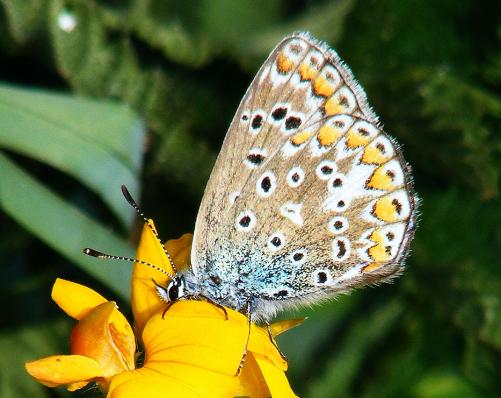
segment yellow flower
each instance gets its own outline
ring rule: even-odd
[[[266,329],[252,324],[243,369],[237,377],[236,373],[244,353],[249,330],[247,318],[239,312],[227,309],[228,320],[221,309],[205,301],[178,301],[169,308],[164,317],[165,304],[156,294],[152,280],[166,287],[168,277],[155,269],[135,263],[132,280],[132,306],[135,322],[136,335],[144,348],[144,361],[141,367],[134,368],[134,336],[128,323],[112,302],[108,302],[98,294],[83,286],[60,280],[56,281],[53,292],[53,298],[68,314],[80,320],[72,334],[72,355],[50,357],[26,364],[28,372],[39,381],[48,386],[68,384],[71,390],[83,387],[90,381],[96,381],[113,398],[130,398],[144,396],[151,398],[169,396],[198,397],[228,397],[239,396],[262,397],[294,397],[284,372],[288,366],[270,339]],[[137,258],[159,266],[173,274],[172,267],[160,244],[150,229],[145,226],[137,254]],[[178,269],[188,266],[191,239],[191,235],[185,235],[179,239],[167,242],[166,246]],[[293,320],[274,324],[272,329],[274,336],[294,326],[299,322]]]
[[[111,379],[117,374],[134,368],[134,357],[136,349],[135,338],[131,327],[123,315],[118,311],[114,302],[108,301],[91,289],[75,283],[61,279],[57,279],[52,290],[52,298],[67,314],[79,321],[74,328],[70,339],[71,355],[57,355],[26,363],[26,369],[33,377],[46,386],[53,387],[67,384],[70,391],[85,387],[90,381],[96,381],[101,388],[106,390]]]

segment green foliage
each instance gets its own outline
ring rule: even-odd
[[[420,223],[406,273],[392,285],[356,292],[315,310],[302,311],[310,319],[279,339],[290,360],[290,380],[301,397],[413,397],[420,398],[501,396],[501,271],[498,251],[501,246],[500,228],[501,116],[501,64],[499,6],[494,2],[458,1],[418,2],[394,0],[372,1],[199,0],[192,2],[149,0],[48,0],[0,0],[0,80],[11,84],[0,84],[0,255],[5,259],[0,280],[0,300],[11,305],[6,311],[0,331],[0,345],[5,353],[0,361],[0,397],[65,395],[64,391],[50,392],[29,381],[21,364],[25,360],[63,351],[70,325],[49,301],[50,286],[57,275],[90,284],[110,297],[126,299],[127,265],[97,263],[79,253],[87,245],[118,254],[133,252],[125,240],[133,215],[120,196],[119,185],[125,182],[138,199],[142,184],[142,207],[156,220],[164,240],[192,230],[200,198],[231,117],[253,75],[273,45],[293,30],[308,30],[335,47],[353,70],[388,131],[403,145],[404,155],[413,168],[417,191],[422,200]],[[141,117],[150,133],[144,144],[142,126],[129,108]],[[66,95],[49,93],[64,90]]]

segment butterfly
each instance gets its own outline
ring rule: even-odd
[[[416,203],[410,171],[395,140],[383,131],[376,115],[367,103],[366,94],[336,52],[307,33],[295,33],[281,40],[263,64],[244,96],[232,121],[205,190],[196,221],[189,270],[175,273],[167,286],[156,286],[158,294],[167,304],[185,298],[201,298],[246,313],[250,319],[267,322],[280,310],[318,302],[354,288],[391,280],[402,272],[416,224]]]

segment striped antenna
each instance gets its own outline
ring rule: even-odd
[[[84,254],[97,258],[103,259],[122,260],[135,263],[139,263],[150,267],[169,276],[172,280],[175,277],[170,273],[161,267],[157,266],[145,261],[133,258],[121,256],[112,255],[100,252],[96,250],[90,248],[86,248],[82,250]]]
[[[152,233],[153,233],[160,244],[164,252],[169,260],[172,267],[175,273],[177,273],[177,270],[171,257],[161,240],[157,233],[151,224],[150,220],[146,217],[132,197],[125,185],[121,185],[122,194],[130,205],[134,208],[140,217],[145,221]]]

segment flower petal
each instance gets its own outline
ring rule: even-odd
[[[167,286],[167,284],[170,279],[166,274],[140,263],[135,263],[133,269],[131,284],[131,302],[135,323],[140,335],[146,323],[151,316],[165,307],[165,304],[157,295],[153,281],[163,286]],[[171,264],[155,234],[151,230],[145,223],[135,258],[148,262],[166,270],[169,273],[174,274]],[[152,220],[150,220],[151,225],[155,228]]]
[[[293,319],[278,321],[270,325],[271,327],[271,332],[274,337],[275,337],[293,328],[302,324],[306,319],[307,318],[296,318],[298,319]]]
[[[100,366],[103,369],[105,377],[109,377],[126,370],[134,369],[135,341],[134,336],[129,325],[127,323],[128,331],[123,335],[118,328],[110,321],[115,308],[115,302],[106,302],[96,307],[80,320],[73,330],[71,337],[71,350],[72,354],[83,355],[94,359]]]
[[[162,398],[166,396],[196,398],[213,398],[243,396],[261,397],[258,395],[246,393],[241,387],[239,383],[239,378],[233,376],[229,376],[184,364],[172,363],[169,367],[169,374],[164,373],[160,374],[154,369],[143,368],[129,372],[125,372],[115,377],[111,383],[107,398],[135,398],[139,396],[145,396],[149,398]]]
[[[108,396],[114,398],[128,398],[140,395],[151,397],[169,396],[208,397],[235,396],[269,397],[271,389],[267,385],[268,379],[276,391],[284,391],[293,396],[282,370],[286,365],[271,341],[266,330],[252,325],[249,349],[242,371],[238,377],[235,376],[244,352],[248,329],[248,319],[240,313],[227,308],[228,317],[227,321],[222,310],[210,303],[202,301],[180,301],[173,304],[162,319],[162,310],[150,318],[143,331],[143,340],[145,347],[145,358],[143,367],[130,372],[124,372],[114,377],[111,384]],[[259,356],[267,373],[264,374],[254,356],[253,348],[264,354]],[[281,368],[274,365],[275,360]]]
[[[270,391],[266,383],[266,380],[263,375],[253,353],[252,352],[248,352],[241,372],[238,378],[240,384],[239,389],[234,396],[263,397],[270,397],[271,395]]]
[[[175,265],[178,271],[186,269],[190,266],[190,261],[191,247],[193,235],[189,233],[186,233],[179,238],[169,240],[164,244]]]
[[[286,377],[285,373],[275,366],[275,364],[267,358],[258,354],[254,354],[255,358],[264,377],[272,397],[278,397],[282,398],[293,397],[297,397],[292,390]]]
[[[252,324],[251,329],[251,334],[249,340],[248,346],[248,350],[267,358],[279,369],[283,371],[287,371],[287,362],[282,356],[278,350],[276,344],[276,342],[272,341],[267,330],[267,329]]]
[[[134,398],[138,396],[145,396],[152,398],[169,396],[190,397],[227,397],[246,396],[256,398],[271,397],[260,369],[253,357],[250,353],[239,377],[225,375],[198,367],[176,363],[169,364],[168,369],[159,364],[150,367],[146,367],[133,371],[122,373],[113,378],[107,398]]]
[[[246,316],[227,308],[228,320],[225,320],[224,312],[216,306],[204,301],[181,301],[173,304],[163,319],[160,313],[154,315],[146,325],[142,336],[145,348],[145,367],[150,367],[154,364],[165,364],[166,373],[171,363],[182,363],[214,371],[231,376],[235,375],[244,351],[248,329]]]
[[[143,367],[132,372],[125,372],[115,377],[112,381],[109,398],[130,398],[133,391],[149,397],[165,396],[167,392],[169,396],[210,397],[235,396],[270,397],[270,392],[267,377],[277,391],[291,392],[290,387],[282,371],[275,367],[273,360],[283,367],[283,361],[270,339],[266,330],[252,325],[249,343],[267,356],[260,356],[260,360],[265,362],[266,378],[250,347],[244,362],[244,366],[239,376],[235,376],[244,352],[248,329],[248,319],[240,313],[227,308],[228,321],[221,309],[208,302],[200,301],[181,301],[172,305],[162,319],[161,312],[153,316],[144,328],[143,339],[145,346],[145,361]]]
[[[83,285],[62,279],[58,278],[54,284],[52,291],[52,298],[68,315],[76,319],[80,320],[86,317],[93,311],[95,307],[108,302],[103,296],[91,289]],[[109,307],[113,309],[109,322],[115,345],[120,345],[122,350],[127,353],[126,357],[126,361],[133,369],[135,344],[135,338],[131,327],[124,315],[117,309],[114,303]],[[132,348],[132,353],[129,352]]]
[[[177,397],[198,398],[205,397],[205,394],[200,394],[195,391],[190,391],[189,387],[179,382],[176,378],[163,375],[151,375],[140,378],[136,372],[129,380],[125,379],[125,373],[114,378],[108,392],[107,398],[135,398],[139,397],[158,398],[164,398],[167,396]]]
[[[28,373],[39,382],[49,387],[54,387],[68,384],[85,382],[82,387],[95,378],[103,377],[104,373],[97,362],[93,359],[79,355],[57,355],[26,363],[25,367]]]
[[[57,303],[60,308],[70,316],[78,320],[82,319],[88,312],[98,305],[107,301],[103,296],[88,287],[63,279],[57,278],[52,290],[51,298]]]

